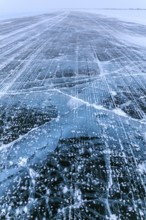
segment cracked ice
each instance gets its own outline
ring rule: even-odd
[[[124,219],[138,219],[142,220],[146,218],[145,204],[146,192],[146,94],[146,51],[142,43],[133,43],[135,34],[137,39],[145,39],[146,31],[146,26],[108,18],[101,15],[85,12],[61,11],[28,18],[12,19],[5,21],[0,21],[0,219],[72,219],[76,220],[93,219]]]

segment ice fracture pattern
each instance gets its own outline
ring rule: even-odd
[[[71,11],[59,11],[38,16],[0,21],[0,220],[23,220],[146,220],[146,214],[146,45],[135,44],[130,40],[130,36],[146,37],[146,26],[105,17],[101,15]],[[128,41],[120,36],[129,36]]]

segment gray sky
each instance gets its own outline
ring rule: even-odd
[[[146,8],[146,0],[0,0],[0,14],[17,13],[21,13],[40,12],[48,12],[46,11],[52,8],[104,8],[102,7],[127,8],[131,7],[133,8],[137,7],[142,8]]]

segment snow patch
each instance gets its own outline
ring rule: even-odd
[[[124,42],[129,43],[127,44],[132,44],[143,47],[146,47],[146,37],[144,36],[137,35],[133,35],[125,33],[123,33],[119,32],[117,35],[117,37],[118,39],[123,41]]]
[[[64,194],[68,192],[68,189],[66,185],[63,189],[63,192]]]
[[[85,104],[84,103],[82,100],[81,100],[75,97],[72,97],[67,104],[70,109],[76,109]]]
[[[142,174],[146,174],[146,163],[142,162],[144,163],[139,164],[138,167],[138,171]]]
[[[116,215],[115,214],[111,214],[110,216],[110,220],[117,220],[118,219]]]
[[[116,91],[110,91],[110,92],[112,96],[116,96],[117,95]]]
[[[18,162],[19,166],[23,166],[22,167],[26,166],[28,158],[23,157],[25,158],[20,157],[19,164]]]
[[[113,112],[120,116],[127,117],[127,115],[124,111],[119,108],[115,108],[114,110],[113,108]]]
[[[146,141],[146,132],[144,132],[143,135],[144,141]]]

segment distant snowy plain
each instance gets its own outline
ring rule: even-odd
[[[132,22],[140,24],[146,25],[146,9],[140,10],[136,9],[130,10],[126,9],[128,10],[120,10],[112,9],[114,10],[108,9],[100,9],[102,10],[96,9],[88,9],[90,10],[83,9],[85,10],[81,9],[84,11],[86,11],[92,13],[96,14],[95,13],[103,15],[107,17],[115,18],[120,20],[128,22]]]

